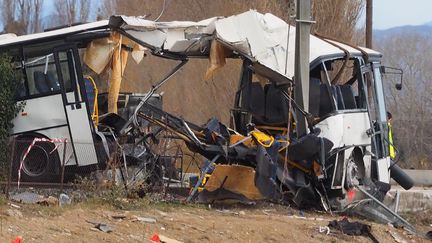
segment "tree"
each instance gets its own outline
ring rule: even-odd
[[[1,14],[0,20],[3,24],[4,28],[3,32],[10,33],[15,33],[21,35],[30,33],[39,32],[42,30],[41,19],[41,14],[42,10],[43,0],[0,0],[0,4],[4,7],[0,10]]]
[[[312,10],[313,19],[317,22],[312,25],[312,33],[316,33],[328,37],[330,37],[353,44],[363,44],[363,37],[359,35],[358,28],[364,26],[364,24],[359,24],[359,21],[365,6],[365,0],[320,0],[312,2]]]
[[[16,103],[14,99],[16,89],[18,88],[18,82],[16,82],[18,76],[14,70],[13,65],[10,58],[3,54],[0,54],[0,122],[0,179],[5,179],[5,177],[9,172],[8,167],[9,169],[8,145],[10,130],[13,126],[11,122],[21,107],[21,105]]]
[[[52,26],[67,25],[71,25],[75,23],[88,21],[90,16],[91,2],[90,0],[65,0],[63,1],[55,1],[54,8],[55,6],[54,15],[55,17],[53,18],[55,22],[50,24]]]
[[[398,91],[394,88],[394,84],[399,81],[399,77],[394,75],[384,75],[384,85],[386,93],[386,101],[387,109],[392,113],[393,129],[395,144],[401,151],[401,165],[406,168],[429,169],[432,167],[428,160],[432,155],[432,130],[429,128],[432,121],[432,64],[429,60],[430,55],[427,50],[432,50],[431,35],[415,33],[400,33],[396,34],[391,34],[378,39],[375,44],[376,48],[383,53],[385,65],[402,69],[404,82],[402,91]]]
[[[100,5],[98,9],[97,20],[99,20],[107,18],[111,16],[112,15],[116,14],[117,5],[117,1],[115,0],[105,0],[100,3]]]

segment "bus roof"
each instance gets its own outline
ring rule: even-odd
[[[103,20],[101,21],[93,22],[89,23],[76,25],[74,26],[57,29],[44,32],[25,35],[19,36],[12,34],[7,34],[0,36],[0,46],[0,50],[10,46],[18,45],[22,45],[34,43],[39,43],[56,39],[60,39],[70,35],[76,34],[99,29],[108,29],[108,20]],[[3,36],[5,38],[1,38]]]

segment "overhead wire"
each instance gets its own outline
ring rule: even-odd
[[[154,21],[156,22],[160,19],[164,12],[166,8],[166,0],[164,0],[163,4],[162,9],[159,15]]]

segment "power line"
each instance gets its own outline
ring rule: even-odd
[[[166,0],[164,0],[161,12],[158,17],[154,20],[155,22],[158,21],[163,14],[165,10],[166,6]]]

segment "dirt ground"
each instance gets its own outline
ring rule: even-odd
[[[272,204],[249,206],[237,206],[210,208],[206,205],[185,205],[178,203],[143,203],[133,210],[119,209],[111,204],[92,201],[77,203],[64,207],[21,204],[4,201],[0,207],[0,242],[11,242],[17,236],[22,236],[24,243],[31,242],[150,242],[152,235],[156,233],[183,242],[372,242],[364,236],[348,236],[331,229],[329,234],[319,232],[320,226],[327,226],[330,221],[341,217],[313,212],[303,212],[287,207]],[[427,242],[427,240],[414,236],[401,229],[396,229],[388,225],[370,223],[373,235],[381,242],[396,242],[391,234],[410,242]],[[105,233],[95,229],[92,223],[105,223],[113,230],[109,233]],[[157,222],[144,222],[153,219]],[[349,219],[355,221],[359,219]]]

